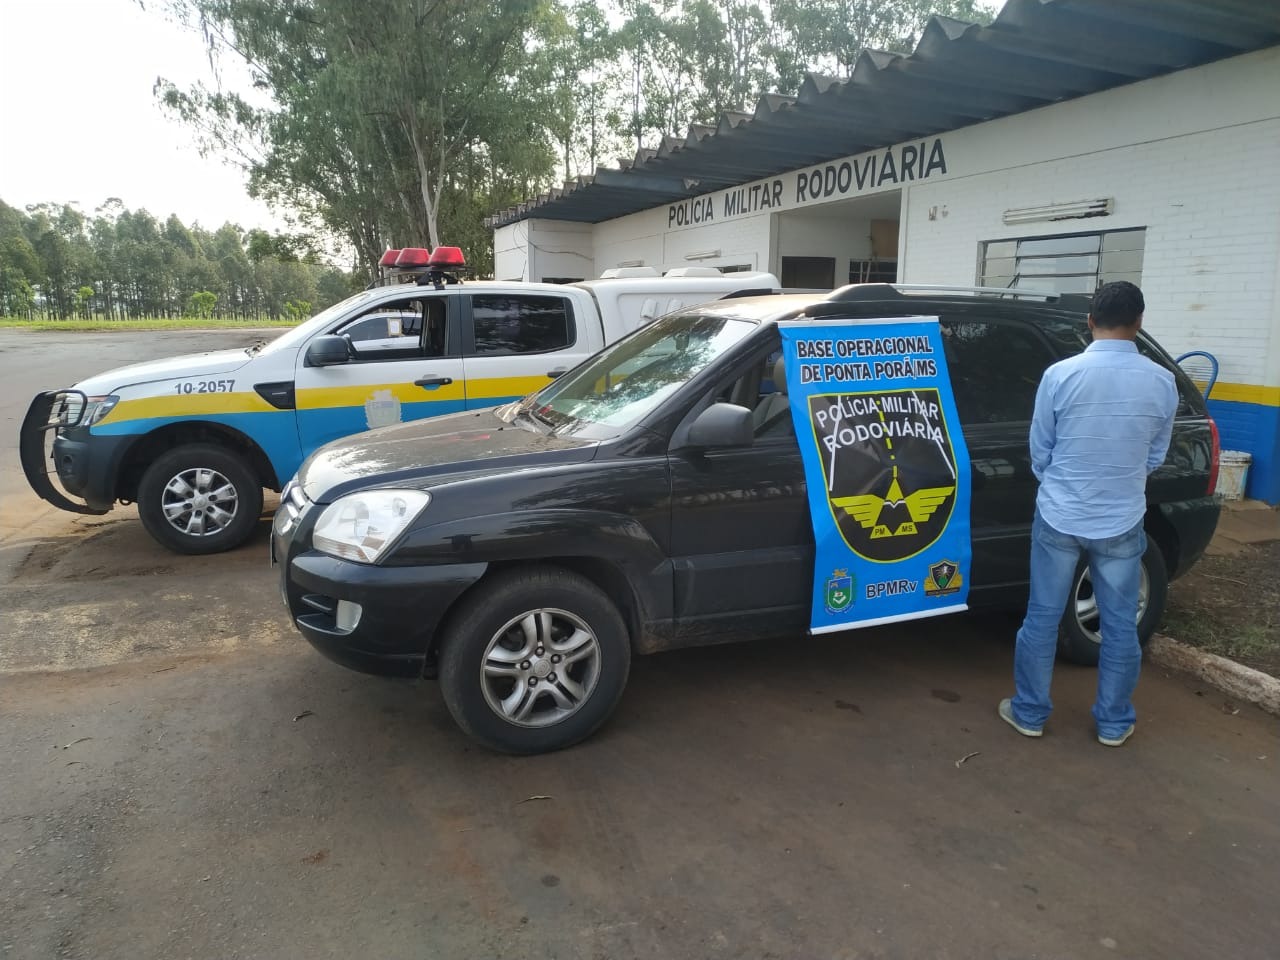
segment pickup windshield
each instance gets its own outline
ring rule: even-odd
[[[601,440],[620,435],[642,419],[663,401],[756,329],[753,323],[726,317],[677,314],[658,320],[598,353],[593,359],[536,393],[500,413],[508,421],[523,415],[550,427],[553,433]]]
[[[300,345],[342,314],[361,303],[373,298],[377,291],[366,290],[356,294],[329,307],[268,343],[257,352],[264,355],[273,353]]]

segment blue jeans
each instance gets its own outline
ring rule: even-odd
[[[1077,564],[1083,554],[1087,559],[1100,617],[1101,644],[1097,696],[1092,712],[1099,736],[1120,737],[1135,720],[1136,713],[1131,700],[1138,678],[1142,653],[1136,627],[1141,577],[1141,560],[1147,541],[1141,524],[1113,538],[1093,539],[1060,533],[1044,521],[1037,510],[1033,524],[1030,575],[1030,595],[1026,616],[1017,636],[1014,668],[1016,693],[1012,701],[1012,712],[1020,724],[1031,729],[1042,729],[1052,709],[1050,690],[1059,623],[1070,599]]]

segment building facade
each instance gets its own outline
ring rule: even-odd
[[[1269,47],[986,121],[799,168],[594,223],[554,219],[556,203],[548,203],[495,227],[495,271],[499,279],[568,280],[593,277],[619,266],[688,267],[770,270],[788,287],[821,289],[867,281],[1026,288],[1086,294],[1108,279],[1138,282],[1147,297],[1146,326],[1172,354],[1208,351],[1220,366],[1208,400],[1225,448],[1252,456],[1247,495],[1274,503],[1280,500],[1280,46]]]

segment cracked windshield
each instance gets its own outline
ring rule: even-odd
[[[669,396],[748,335],[756,326],[749,322],[714,316],[685,315],[667,317],[636,333],[599,355],[595,360],[519,404],[509,415],[527,414],[552,427],[557,434],[601,439],[618,435],[660,405]]]

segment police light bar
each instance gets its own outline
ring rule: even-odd
[[[395,266],[399,269],[417,269],[426,267],[430,265],[431,255],[426,248],[402,248],[395,262]]]
[[[378,264],[379,268],[385,268],[394,267],[401,252],[401,249],[389,249],[384,252]]]
[[[430,267],[441,270],[462,268],[466,265],[464,256],[460,248],[455,246],[437,246],[430,256],[428,263]]]

